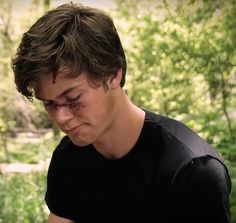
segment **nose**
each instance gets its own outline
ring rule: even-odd
[[[66,123],[74,117],[73,111],[67,107],[63,106],[57,106],[51,114],[49,114],[52,119],[60,126],[65,124]]]

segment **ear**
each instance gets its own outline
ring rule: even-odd
[[[115,75],[111,77],[108,81],[108,87],[112,89],[114,89],[120,87],[120,85],[122,77],[122,69],[120,68]]]

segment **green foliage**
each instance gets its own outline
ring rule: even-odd
[[[44,171],[43,173],[19,174],[0,174],[0,214],[0,222],[5,223],[30,223],[34,222],[41,223],[46,223],[47,215],[47,210],[45,205],[44,198],[46,182],[46,177]]]
[[[150,0],[143,2],[130,1],[118,0],[117,2],[119,10],[112,13],[118,18],[118,27],[121,32],[128,59],[128,69],[126,90],[131,99],[138,105],[178,119],[189,125],[219,149],[227,148],[234,144],[236,132],[234,116],[236,102],[235,97],[236,91],[235,64],[236,46],[234,26],[236,22],[235,12],[236,8],[236,1],[189,1],[185,0],[177,1],[156,1]],[[124,25],[126,21],[130,23]]]
[[[46,188],[46,170],[42,169],[40,172],[18,173],[10,172],[2,173],[0,172],[0,219],[0,223],[33,223],[31,222],[43,223],[47,222],[48,211],[44,199]],[[49,165],[47,162],[50,158],[53,151],[58,141],[52,139],[52,133],[48,133],[44,135],[43,140],[38,142],[32,142],[23,143],[26,138],[20,137],[17,142],[13,140],[9,143],[9,138],[8,143],[9,162],[16,163],[21,163],[34,164],[44,162],[43,166]],[[5,161],[4,153],[0,149],[0,163]]]
[[[8,160],[6,159],[6,155],[3,150],[0,150],[0,163],[3,162],[22,163],[35,164],[40,162],[41,161],[45,161],[50,158],[52,153],[56,146],[58,142],[58,141],[53,138],[52,132],[48,132],[43,136],[35,138],[27,138],[26,136],[22,135],[17,139],[12,138],[8,138],[5,146],[7,147],[8,156]]]

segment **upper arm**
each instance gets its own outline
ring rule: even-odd
[[[226,169],[220,161],[207,157],[202,157],[196,159],[190,164],[181,172],[177,178],[175,183],[174,192],[176,200],[175,206],[178,211],[183,213],[188,214],[201,221],[197,222],[230,222],[230,215],[229,198],[231,183],[229,176]]]
[[[51,212],[50,211],[48,218],[48,223],[76,223],[72,220],[60,217],[56,215]]]

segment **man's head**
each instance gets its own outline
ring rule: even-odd
[[[54,81],[57,75],[61,73],[71,78],[77,77],[82,73],[86,73],[93,84],[102,84],[106,85],[107,80],[111,77],[116,75],[119,69],[122,69],[122,78],[120,84],[122,88],[125,82],[126,66],[126,60],[124,51],[117,32],[112,20],[109,15],[102,11],[97,9],[76,5],[71,3],[59,6],[55,9],[48,12],[36,21],[29,30],[25,33],[19,46],[15,57],[12,61],[12,66],[15,76],[15,81],[18,91],[28,98],[33,98],[33,90],[32,86],[45,75],[51,75]]]

